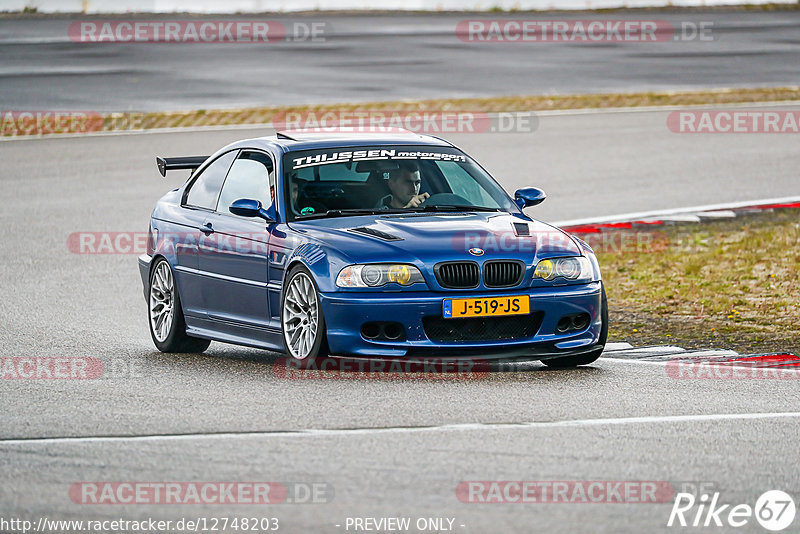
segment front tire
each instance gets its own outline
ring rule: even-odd
[[[149,311],[148,320],[152,339],[159,351],[171,353],[200,353],[206,350],[210,344],[209,340],[191,337],[186,334],[186,326],[178,293],[170,265],[164,258],[158,258],[152,268],[150,274],[148,304]]]
[[[284,341],[287,351],[291,357],[297,360],[313,359],[327,356],[328,351],[325,321],[321,306],[318,290],[311,274],[305,267],[298,265],[290,270],[286,277],[282,297],[282,307],[281,318]]]
[[[608,336],[608,309],[606,293],[604,287],[602,288],[601,313],[602,326],[598,343],[600,346],[591,352],[575,356],[571,356],[542,360],[545,365],[552,368],[567,368],[590,364],[596,361],[602,353]]]

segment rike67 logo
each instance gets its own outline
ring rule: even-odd
[[[723,504],[719,502],[720,493],[716,492],[711,496],[704,493],[697,499],[693,493],[677,493],[668,521],[666,526],[695,527],[727,527],[738,528],[749,524],[754,517],[760,526],[770,531],[782,531],[791,525],[796,515],[796,506],[791,496],[781,490],[771,490],[762,494],[756,501],[754,506],[747,504]]]

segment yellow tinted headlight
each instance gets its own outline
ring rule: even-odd
[[[548,259],[543,260],[538,263],[534,271],[534,277],[548,281],[560,278],[571,281],[578,280],[591,280],[593,271],[589,259],[581,255],[576,257],[568,257]]]
[[[547,280],[552,279],[555,275],[555,266],[553,261],[549,260],[543,260],[538,263],[534,272],[534,276],[540,278]]]
[[[389,281],[398,283],[402,285],[406,285],[410,282],[411,278],[411,273],[407,266],[403,265],[394,265],[390,267],[388,273],[388,277]]]

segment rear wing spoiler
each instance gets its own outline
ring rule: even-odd
[[[167,171],[174,170],[195,170],[205,162],[208,156],[190,156],[188,157],[174,157],[166,158],[156,157],[156,161],[159,171],[162,176],[166,176]]]

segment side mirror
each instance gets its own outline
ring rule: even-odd
[[[546,195],[544,191],[538,188],[532,187],[518,189],[514,195],[516,203],[520,209],[537,205],[541,203],[546,199]]]
[[[236,215],[244,217],[260,217],[269,222],[273,222],[274,218],[269,214],[267,210],[263,209],[261,202],[253,199],[238,199],[232,203],[229,209],[230,212]]]

